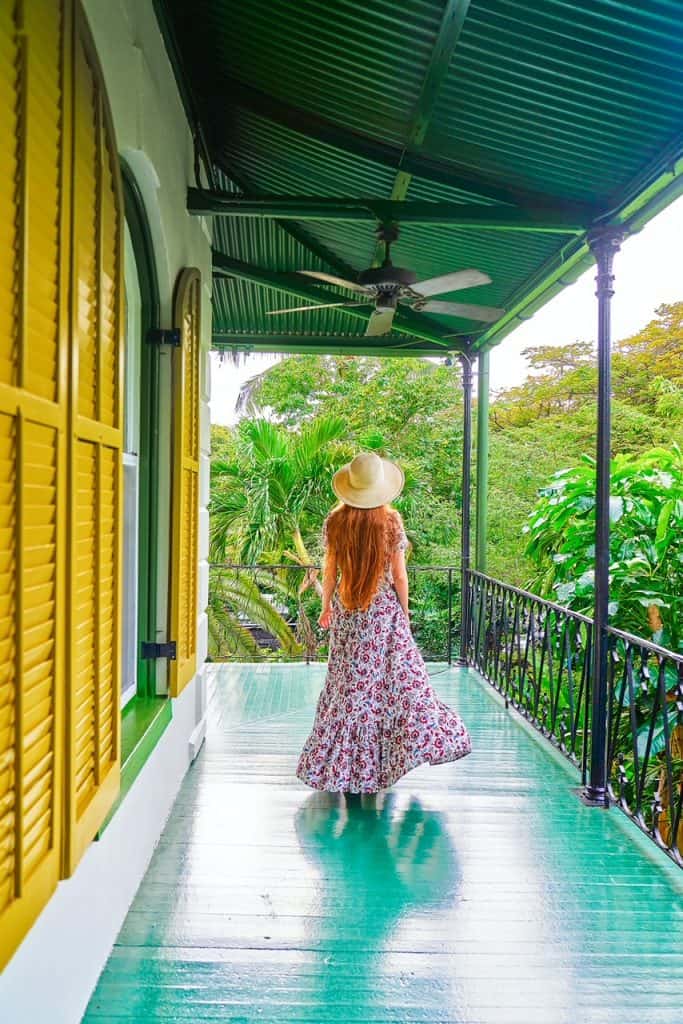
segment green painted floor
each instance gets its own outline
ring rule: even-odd
[[[459,709],[473,734],[474,754],[458,764],[416,769],[383,798],[347,808],[342,798],[309,791],[293,777],[297,756],[309,728],[324,669],[320,666],[218,666],[211,668],[210,727],[205,747],[185,780],[166,829],[84,1018],[90,1024],[177,1022],[240,1024],[396,1022],[409,1024],[682,1024],[683,1012],[683,875],[618,812],[587,809],[572,791],[578,780],[504,708],[474,673],[431,666],[439,695]]]

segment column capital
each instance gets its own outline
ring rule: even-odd
[[[473,368],[472,359],[468,354],[462,353],[458,357],[462,366],[463,378],[463,386],[467,380],[471,383],[473,373]]]
[[[613,256],[620,248],[622,242],[628,233],[627,229],[622,225],[607,224],[594,226],[587,232],[586,241],[591,251],[598,261],[606,257]]]

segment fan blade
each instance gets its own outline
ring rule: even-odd
[[[342,308],[355,307],[369,305],[372,300],[369,299],[362,302],[340,302],[324,304],[308,305],[283,309],[267,311],[265,315],[273,315],[284,314],[302,311],[306,311],[331,308]]]
[[[491,278],[483,272],[473,269],[467,269],[446,274],[419,282],[411,286],[412,290],[423,296],[428,296],[442,294],[467,288],[491,283]]]
[[[454,316],[488,322],[494,322],[505,313],[505,309],[473,304],[455,303],[433,300],[419,305],[419,311],[435,313],[450,316]]]
[[[340,287],[359,292],[364,293],[366,289],[362,285],[322,272],[303,270],[297,271],[297,273]]]
[[[396,310],[392,309],[381,311],[374,310],[369,321],[365,332],[366,336],[378,336],[386,334],[390,332]]]

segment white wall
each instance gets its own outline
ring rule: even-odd
[[[201,741],[206,704],[203,668],[173,704],[173,719],[100,840],[91,845],[72,878],[63,882],[0,978],[0,1018],[14,1024],[78,1024],[91,993],[148,864],[183,777]],[[198,266],[204,283],[202,298],[201,472],[200,557],[198,624],[198,664],[203,664],[207,646],[208,543],[209,357],[211,330],[211,247],[209,222],[186,214],[186,188],[193,183],[194,160],[191,135],[150,0],[83,0],[105,79],[119,152],[134,174],[143,197],[155,250],[161,307],[161,326],[172,326],[172,296],[177,273],[185,266]],[[159,515],[160,540],[158,640],[166,639],[170,521],[171,383],[168,353],[163,353],[161,368],[161,449]]]

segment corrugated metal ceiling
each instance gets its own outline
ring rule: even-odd
[[[390,197],[491,206],[504,202],[530,208],[581,203],[585,226],[610,216],[619,220],[626,206],[640,195],[655,205],[658,191],[668,200],[677,194],[683,154],[683,4],[678,0],[651,0],[646,4],[616,0],[419,0],[248,0],[156,0],[162,26],[177,48],[172,57],[208,141],[212,159],[246,196]],[[406,224],[393,251],[394,261],[426,277],[472,265],[491,274],[493,284],[452,295],[453,300],[502,305],[510,311],[497,325],[420,315],[436,336],[469,332],[481,344],[493,344],[591,261],[583,237]],[[302,223],[215,217],[216,249],[247,264],[273,271],[364,269],[376,252],[372,222],[309,221]],[[267,310],[301,304],[289,295],[240,278],[216,282],[213,327],[221,337],[251,339],[262,348],[270,334],[293,348],[347,338],[362,344],[364,323],[336,309],[269,318]],[[377,347],[413,344],[405,332],[376,340]],[[448,47],[456,20],[462,28],[452,53]],[[639,222],[651,215],[644,207]]]

